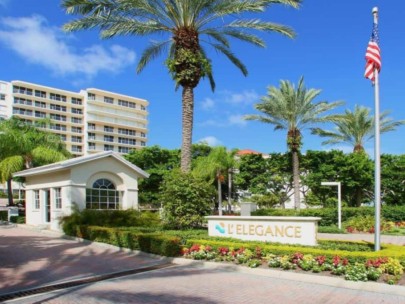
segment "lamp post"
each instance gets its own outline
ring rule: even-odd
[[[341,182],[321,182],[321,185],[326,186],[337,186],[338,188],[338,227],[339,229],[343,228],[341,226]]]

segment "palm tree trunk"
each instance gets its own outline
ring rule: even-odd
[[[293,174],[294,194],[294,207],[296,210],[300,210],[300,184],[299,167],[299,163],[298,152],[296,151],[292,151],[292,156]]]
[[[189,86],[184,86],[182,94],[182,136],[181,159],[181,170],[184,172],[189,172],[191,168],[191,150],[192,142],[193,120],[194,96],[193,88]]]
[[[222,216],[222,193],[221,180],[221,176],[219,172],[217,175],[218,194],[218,207],[219,215]]]
[[[12,179],[13,178],[11,178],[7,180],[7,184],[8,200],[8,204],[9,206],[13,206],[14,205],[13,198],[12,180]]]

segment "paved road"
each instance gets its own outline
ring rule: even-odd
[[[175,259],[173,267],[103,281],[72,288],[10,301],[9,303],[186,303],[318,303],[405,303],[405,287],[374,283],[362,283],[344,281],[344,279],[264,269],[251,269],[238,266],[214,263],[197,263],[182,259]],[[98,245],[62,239],[57,236],[19,228],[6,229],[0,227],[0,294],[13,290],[35,286],[55,281],[61,281],[69,279],[162,263],[162,260],[145,255],[135,255]]]

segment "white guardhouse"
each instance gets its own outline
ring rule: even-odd
[[[26,200],[26,224],[55,230],[59,230],[59,217],[71,214],[73,204],[77,205],[80,210],[87,209],[124,209],[138,208],[138,178],[148,178],[149,174],[123,158],[120,154],[110,151],[106,151],[35,168],[17,172],[12,176],[25,178]]]

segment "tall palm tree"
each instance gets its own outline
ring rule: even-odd
[[[356,105],[353,112],[348,109],[346,109],[344,114],[336,115],[334,122],[335,126],[335,130],[325,130],[318,128],[313,129],[312,133],[320,136],[330,138],[323,142],[324,145],[329,144],[347,143],[353,146],[353,152],[364,152],[364,144],[375,136],[375,126],[374,117],[370,113],[370,109],[365,107]],[[386,111],[380,114],[380,133],[383,133],[395,130],[399,126],[405,124],[405,120],[395,121],[388,117],[389,113],[390,112]]]
[[[193,172],[194,174],[208,178],[213,181],[215,179],[217,182],[218,196],[218,203],[219,215],[222,215],[222,184],[225,179],[228,178],[228,182],[231,177],[230,175],[231,169],[235,168],[236,162],[234,157],[234,153],[230,153],[222,146],[212,148],[212,149],[208,156],[198,158]],[[231,193],[229,188],[229,198]],[[228,210],[231,208],[228,204]]]
[[[109,38],[120,35],[146,36],[159,34],[167,37],[165,40],[151,43],[144,51],[141,56],[137,68],[137,73],[141,72],[148,63],[160,55],[164,50],[168,50],[168,57],[166,64],[176,83],[176,87],[182,86],[182,132],[181,167],[183,171],[189,171],[191,167],[191,151],[194,105],[194,89],[198,84],[202,77],[208,77],[212,90],[215,87],[212,70],[211,62],[201,44],[202,40],[219,53],[224,54],[246,77],[247,71],[245,66],[231,51],[229,38],[234,38],[261,47],[265,47],[265,41],[251,32],[256,31],[276,32],[291,37],[295,36],[293,31],[287,27],[258,19],[250,19],[251,14],[264,12],[271,4],[282,4],[297,8],[302,0],[149,0],[63,0],[62,4],[68,14],[75,14],[83,17],[68,23],[63,27],[67,31],[74,31],[97,28],[101,31],[101,38]],[[244,14],[249,14],[248,18],[244,19]],[[203,40],[204,35],[209,39]]]
[[[13,173],[26,169],[31,168],[35,165],[41,165],[58,161],[63,160],[70,157],[70,153],[65,149],[64,144],[57,135],[40,130],[33,125],[29,125],[17,118],[13,117],[9,119],[0,121],[0,180],[2,183],[7,181],[8,189],[8,195],[9,205],[13,205],[12,188],[12,177]]]
[[[319,95],[321,91],[316,89],[306,89],[304,85],[304,78],[300,77],[297,88],[288,81],[280,80],[280,88],[272,86],[268,88],[267,96],[261,98],[262,102],[255,105],[256,109],[265,115],[247,115],[244,119],[251,120],[256,120],[274,125],[276,130],[287,130],[287,145],[292,154],[293,174],[294,196],[294,203],[295,209],[300,209],[300,188],[299,165],[299,154],[302,143],[302,130],[314,124],[328,121],[332,119],[334,115],[320,116],[325,112],[334,108],[343,103],[339,101],[331,103],[324,101],[313,103],[314,99]]]

